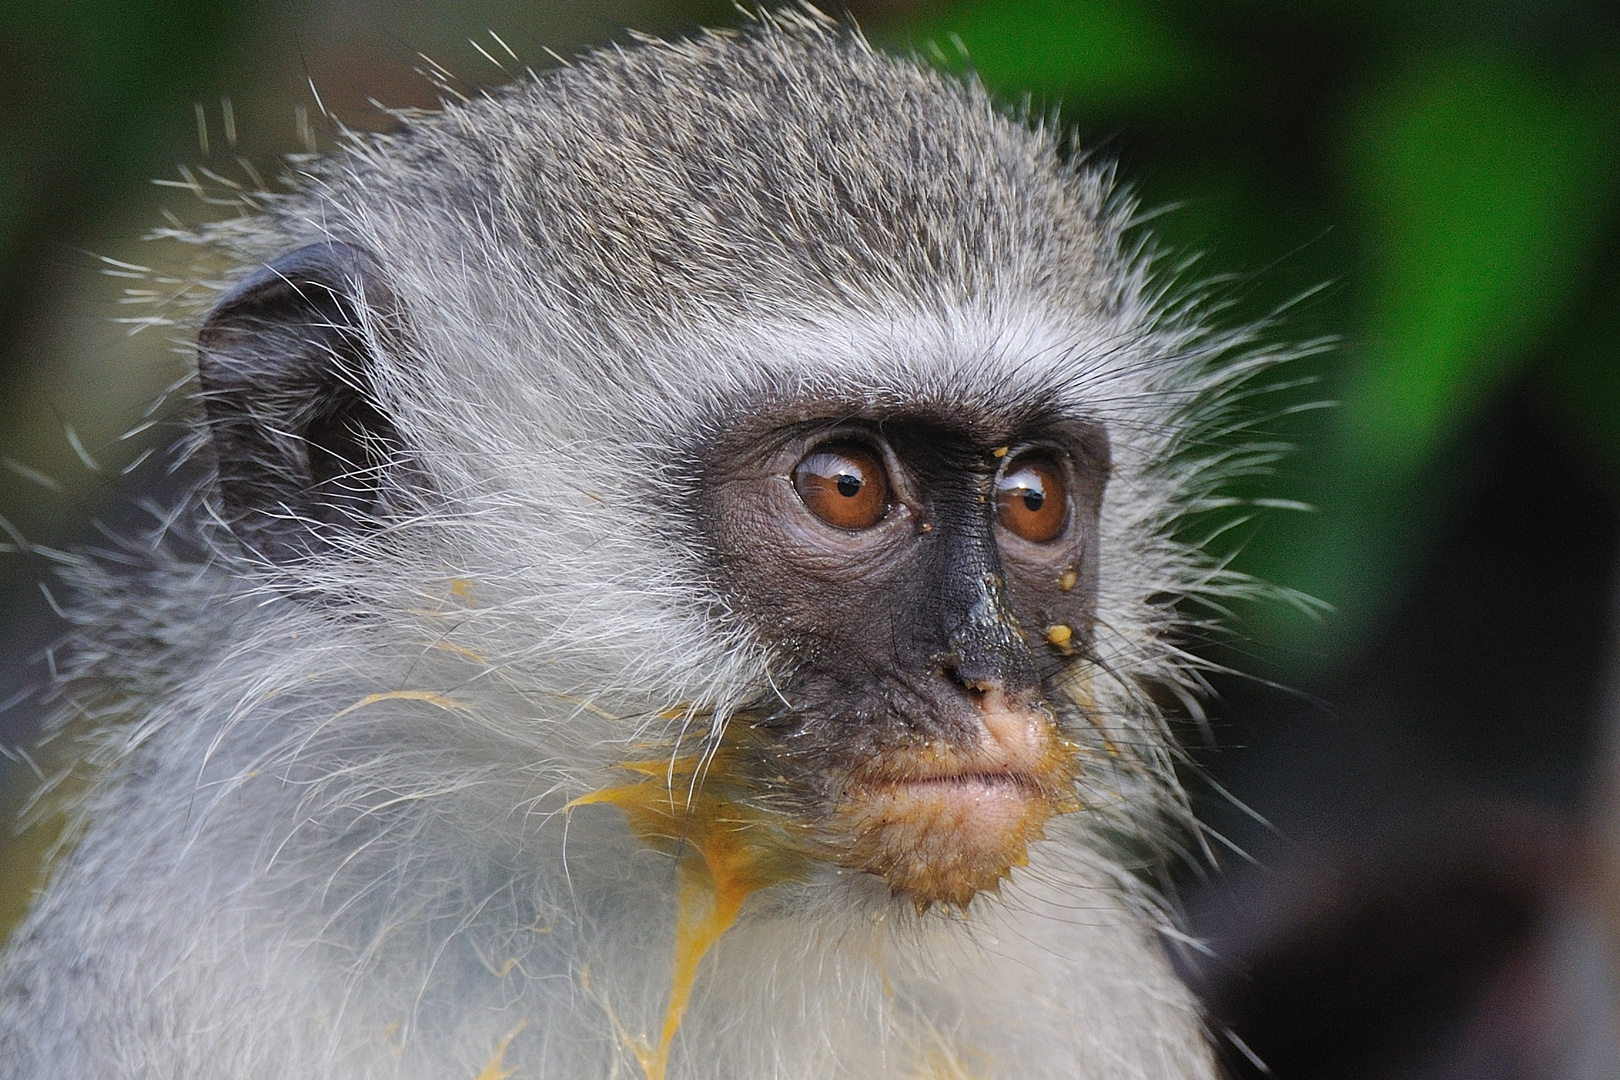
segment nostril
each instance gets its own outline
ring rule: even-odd
[[[977,702],[990,692],[1001,689],[1000,680],[978,676],[965,672],[960,662],[954,658],[945,660],[941,666],[941,671],[945,678],[964,691]]]

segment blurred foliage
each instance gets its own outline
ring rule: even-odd
[[[0,527],[9,533],[18,521],[37,540],[41,520],[80,521],[84,512],[58,482],[21,463],[40,458],[16,412],[21,385],[31,380],[50,380],[55,359],[41,343],[64,264],[75,247],[102,240],[127,203],[146,204],[147,180],[171,168],[178,134],[191,109],[190,98],[208,93],[216,84],[217,65],[255,13],[252,3],[217,4],[204,0],[146,0],[122,4],[103,0],[57,0],[51,4],[0,0],[0,453],[8,469],[0,486]],[[26,653],[45,644],[55,628],[41,628],[26,610],[43,567],[8,552],[9,542],[0,548],[0,743],[26,741],[25,691],[44,674]],[[0,834],[0,935],[22,914],[55,830],[35,828],[16,837]],[[10,756],[0,758],[0,814],[10,819],[33,786],[33,773]],[[128,383],[114,378],[101,387],[111,394]]]
[[[40,299],[31,287],[42,261],[51,260],[64,239],[83,239],[150,177],[170,170],[181,122],[190,111],[190,98],[206,96],[217,86],[216,64],[252,18],[258,5],[242,2],[221,4],[205,0],[145,0],[123,3],[100,0],[54,0],[51,4],[6,0],[0,4],[0,376],[21,360],[15,353],[15,326]]]
[[[1071,0],[991,0],[960,7],[914,27],[915,35],[929,44],[923,50],[946,63],[963,61],[988,84],[1002,91],[1060,92],[1070,111],[1110,108],[1154,109],[1198,91],[1213,73],[1204,57],[1172,32],[1153,5],[1121,0],[1076,3]]]

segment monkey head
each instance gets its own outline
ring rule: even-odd
[[[553,699],[590,704],[558,792],[603,790],[626,760],[700,756],[688,786],[708,786],[800,863],[795,876],[871,877],[917,909],[964,907],[1011,876],[1062,817],[1075,835],[1140,834],[1177,801],[1168,736],[1148,686],[1198,681],[1166,637],[1188,595],[1235,583],[1167,530],[1247,459],[1235,454],[1207,471],[1186,452],[1225,415],[1210,404],[1253,369],[1216,363],[1236,342],[1149,303],[1146,263],[1120,240],[1131,209],[1109,195],[1105,173],[1062,161],[1051,136],[1004,117],[976,89],[865,50],[840,28],[770,24],[731,43],[685,44],[694,77],[671,82],[658,48],[607,55],[462,107],[460,123],[418,124],[325,167],[308,191],[234,240],[274,249],[209,312],[199,335],[199,373],[217,471],[211,506],[259,577],[355,635],[427,637]],[[421,626],[428,582],[470,582],[479,600],[450,623]],[[769,73],[784,62],[795,68],[789,93]],[[524,736],[548,753],[549,723]],[[608,715],[617,730],[582,733]]]

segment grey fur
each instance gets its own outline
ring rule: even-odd
[[[1222,506],[1221,485],[1271,454],[1228,442],[1232,390],[1278,358],[1163,302],[1121,235],[1130,215],[1103,169],[1062,163],[1054,136],[998,109],[980,89],[872,50],[854,33],[807,12],[762,17],[746,31],[606,50],[311,163],[298,192],[186,237],[233,264],[236,280],[289,249],[332,240],[382,254],[389,302],[359,312],[377,361],[368,388],[410,449],[386,474],[389,526],[356,534],[307,562],[271,567],[219,525],[219,494],[206,483],[141,574],[78,568],[77,651],[59,724],[84,734],[93,778],[75,802],[76,833],[0,967],[0,1063],[16,1078],[475,1078],[510,1034],[502,1062],[520,1078],[638,1076],[625,1036],[655,1038],[668,986],[673,869],[605,808],[562,809],[648,742],[702,744],[726,716],[767,694],[782,660],[751,638],[746,612],[726,611],[701,536],[669,509],[684,477],[670,464],[730,417],[769,404],[815,414],[931,401],[991,416],[1037,404],[1107,426],[1115,461],[1103,513],[1097,649],[1054,689],[1096,699],[1079,814],[1060,819],[998,898],[920,916],[860,879],[832,871],[759,893],[707,963],[675,1046],[671,1077],[1209,1077],[1214,1068],[1194,1002],[1172,975],[1157,937],[1166,920],[1114,838],[1135,836],[1155,848],[1188,823],[1152,686],[1195,692],[1197,667],[1174,646],[1178,598],[1221,597],[1252,588],[1172,535],[1186,515]]]

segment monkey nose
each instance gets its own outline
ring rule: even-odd
[[[988,766],[1011,773],[1030,773],[1047,767],[1056,744],[1054,719],[1048,710],[1019,703],[1011,699],[999,683],[981,683],[967,687],[980,730],[980,753]]]

